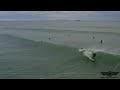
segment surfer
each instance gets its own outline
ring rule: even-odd
[[[96,53],[93,52],[92,54],[92,58],[95,58],[96,57]]]
[[[100,42],[101,43],[103,43],[102,39]]]
[[[93,35],[93,40],[95,38]]]
[[[90,60],[95,61],[96,53],[92,51],[81,48],[80,47],[79,52],[82,52],[85,56],[89,58]]]
[[[49,39],[50,41],[50,36]]]

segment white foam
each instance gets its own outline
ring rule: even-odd
[[[92,51],[96,53],[97,52],[101,52],[110,54],[115,55],[120,55],[120,52],[118,48],[116,49],[112,49],[100,48],[87,48],[87,49]]]
[[[108,54],[116,55],[114,56],[120,55],[118,51],[118,49],[114,49],[110,50],[104,48],[98,49],[100,48],[88,48],[86,49],[80,50],[82,49],[80,49],[77,51],[82,52],[84,53],[82,54],[91,60],[95,60],[91,58],[93,57],[91,56],[93,51],[94,52],[96,52],[94,53],[100,52]]]
[[[83,52],[84,55],[89,58],[89,59],[94,61],[94,59],[92,57],[93,52],[89,51],[87,51],[87,50]]]
[[[95,61],[92,57],[93,51],[91,50],[83,49],[79,49],[78,51],[83,53],[84,57],[85,56],[91,60]]]

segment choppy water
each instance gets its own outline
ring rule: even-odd
[[[22,22],[24,21],[18,22],[12,22],[8,21],[10,22],[0,22],[0,78],[10,78],[38,78],[59,79],[77,79],[81,78],[90,79],[94,78],[96,79],[100,79],[102,75],[101,76],[100,72],[109,71],[113,71],[120,72],[120,22],[105,22],[99,21],[101,22],[91,21],[93,22],[87,21],[36,21]],[[96,62],[91,61],[82,54],[78,52],[78,49],[82,47],[83,48],[97,51]],[[105,42],[102,44],[100,44],[100,40],[102,40]],[[120,74],[118,74],[117,77],[120,78]],[[92,38],[94,35],[95,39]]]

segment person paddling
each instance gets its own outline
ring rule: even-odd
[[[100,42],[101,43],[103,43],[102,39]]]

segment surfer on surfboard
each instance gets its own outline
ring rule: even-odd
[[[91,54],[93,55],[94,58],[96,55],[96,53]]]
[[[79,52],[81,52],[88,58],[93,61],[97,60],[95,59],[96,55],[96,53],[92,51],[81,48],[80,50],[79,48]]]

